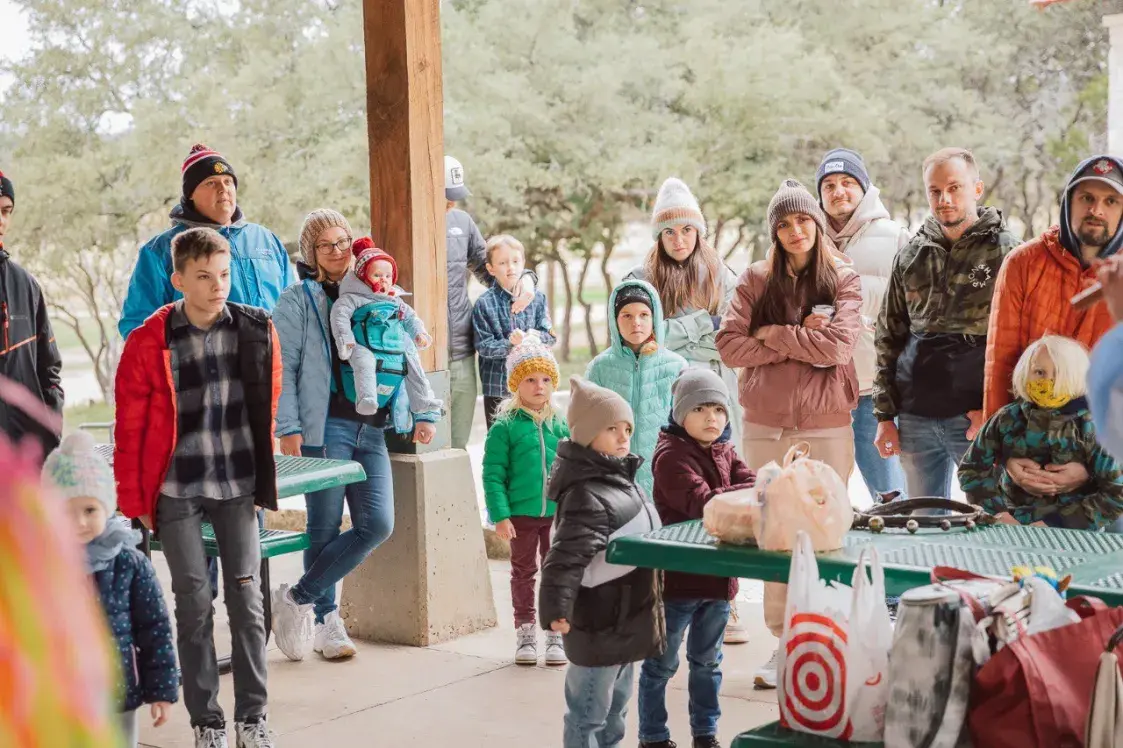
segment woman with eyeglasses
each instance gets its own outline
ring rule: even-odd
[[[381,410],[373,415],[360,415],[344,393],[339,353],[329,327],[330,307],[339,297],[339,283],[352,265],[352,229],[342,214],[322,208],[307,215],[298,240],[303,259],[296,264],[301,282],[284,291],[273,313],[283,358],[283,385],[276,418],[276,432],[284,455],[353,460],[364,466],[366,481],[306,494],[309,547],[304,553],[304,574],[294,586],[283,585],[272,593],[273,631],[279,647],[290,660],[299,661],[305,656],[314,612],[314,650],[328,660],[353,656],[357,652],[337,611],[336,585],[392,534],[394,521],[393,490],[385,430],[391,415]],[[426,443],[432,435],[433,423],[417,423],[414,437]],[[353,528],[341,534],[344,500],[348,507]]]

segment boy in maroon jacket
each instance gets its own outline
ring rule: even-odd
[[[663,655],[647,659],[642,666],[638,692],[640,748],[671,748],[665,700],[667,682],[677,671],[681,644],[685,633],[690,673],[688,691],[693,748],[720,748],[717,737],[723,635],[729,615],[729,603],[737,592],[737,579],[672,572],[666,572],[664,593],[667,645]],[[703,508],[712,495],[752,486],[756,476],[737,455],[731,442],[728,415],[732,411],[730,395],[721,377],[709,369],[691,368],[683,371],[672,387],[672,421],[662,429],[653,457],[654,501],[664,525],[702,518]]]

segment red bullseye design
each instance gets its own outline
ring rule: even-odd
[[[788,727],[834,738],[847,739],[852,731],[845,712],[846,665],[844,651],[847,641],[846,632],[831,619],[821,615],[797,613],[791,617],[783,665],[780,675],[783,697],[780,702],[782,722]]]

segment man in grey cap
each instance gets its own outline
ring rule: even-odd
[[[478,390],[472,322],[472,303],[468,291],[469,270],[487,288],[494,280],[486,270],[487,252],[481,232],[469,214],[457,208],[455,204],[471,195],[465,183],[463,166],[455,158],[445,156],[446,233],[447,252],[449,363],[451,391],[451,443],[453,448],[465,449],[470,437]],[[528,270],[521,292],[512,305],[512,311],[516,313],[525,309],[534,298],[536,276]]]

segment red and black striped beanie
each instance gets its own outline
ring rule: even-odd
[[[15,201],[14,186],[11,180],[2,173],[4,172],[0,172],[0,197],[8,197],[14,205]]]
[[[189,200],[197,187],[206,179],[215,175],[228,175],[233,178],[236,187],[238,182],[236,174],[232,166],[217,152],[201,144],[195,144],[182,165],[183,198]]]

